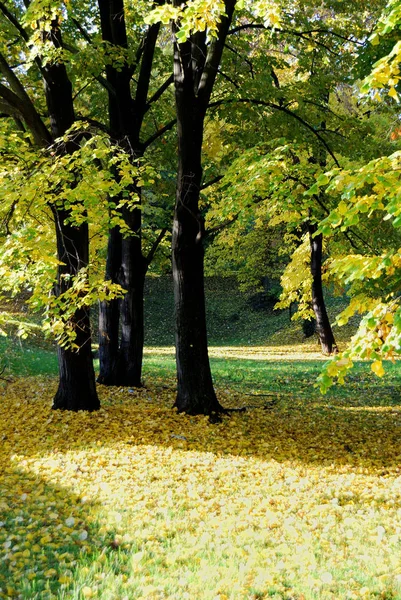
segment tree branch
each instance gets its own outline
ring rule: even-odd
[[[229,99],[216,101],[209,104],[208,109],[226,104],[239,103],[245,103],[263,106],[272,109],[281,111],[297,120],[299,122],[316,136],[325,148],[337,166],[341,167],[336,157],[330,147],[317,130],[301,117],[287,107],[281,105],[252,98],[244,98],[240,99]]]
[[[151,97],[147,102],[146,111],[150,108],[153,103],[156,102],[174,81],[174,76],[172,73],[166,80],[159,88]]]
[[[226,42],[225,43],[225,47],[231,52],[237,56],[246,63],[249,67],[250,74],[252,79],[254,79],[255,75],[253,65],[251,61],[246,57],[242,56],[238,51]]]
[[[2,1],[0,1],[0,10],[7,19],[17,30],[25,41],[26,42],[28,42],[29,38],[28,34],[22,26],[17,19],[8,9]]]
[[[1,109],[14,117],[22,117],[33,136],[36,142],[40,147],[44,147],[52,142],[52,138],[50,133],[47,129],[36,110],[32,102],[26,93],[23,99],[12,90],[1,83],[0,84],[0,97],[2,98]]]
[[[302,37],[314,34],[315,33],[320,33],[334,36],[344,41],[354,43],[352,44],[363,46],[364,42],[351,38],[342,35],[337,32],[328,29],[322,28],[317,28],[303,31],[299,31],[288,29],[282,29],[275,27],[273,31],[280,33],[285,33]],[[244,30],[249,29],[253,29],[272,30],[272,26],[268,27],[260,23],[247,23],[238,26],[232,29],[228,32],[228,36]]]
[[[229,30],[236,2],[236,0],[225,0],[225,16],[221,20],[218,26],[217,38],[212,41],[209,47],[197,92],[198,98],[202,101],[205,112],[209,103],[214,84],[217,74],[224,48],[225,41]]]
[[[109,81],[101,75],[94,76],[95,80],[96,80],[110,93],[114,96],[116,95],[116,91]],[[73,18],[72,20],[79,31],[83,37],[89,44],[93,44],[92,38],[89,34],[77,19]],[[67,43],[63,42],[63,47],[71,53],[75,54],[79,53],[79,49]]]
[[[202,191],[213,185],[217,183],[221,180],[223,179],[224,175],[218,175],[211,180],[201,185],[200,190]]]
[[[95,128],[106,133],[106,134],[111,135],[111,133],[109,129],[106,125],[95,119],[94,119],[80,115],[76,116],[76,118],[77,122],[78,121],[86,122]]]
[[[137,117],[141,123],[147,110],[147,99],[148,93],[154,54],[156,43],[160,28],[160,22],[149,27],[145,38],[137,85],[136,88],[135,101],[135,106],[137,114]]]
[[[146,141],[141,144],[143,151],[145,151],[151,144],[165,133],[173,128],[177,121],[176,119],[173,119],[147,139]]]
[[[240,212],[239,214],[238,212],[232,219],[229,219],[221,224],[204,231],[204,237],[206,237],[223,229],[231,225],[235,222],[236,222],[239,217]]]
[[[168,230],[168,228],[163,228],[156,239],[151,248],[148,254],[145,259],[147,265],[150,265],[161,242],[165,236]]]

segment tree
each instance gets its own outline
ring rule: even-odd
[[[75,122],[72,86],[64,63],[56,58],[63,45],[60,27],[60,13],[56,10],[43,14],[33,2],[24,16],[26,25],[32,24],[38,28],[37,36],[38,44],[35,62],[44,84],[47,115],[50,125],[50,131],[40,117],[40,109],[36,108],[20,78],[2,53],[0,57],[0,64],[3,81],[0,85],[3,112],[15,118],[29,131],[36,146],[48,152],[51,150],[55,155],[72,154],[77,146],[73,141],[62,142],[60,139]],[[59,368],[59,385],[52,407],[71,410],[94,410],[100,407],[96,391],[91,349],[91,333],[88,308],[83,307],[76,310],[71,317],[71,325],[76,335],[76,349],[58,346]],[[60,297],[70,288],[72,279],[87,267],[89,254],[89,237],[87,221],[77,225],[70,222],[71,213],[61,200],[51,206],[55,226],[59,264],[55,294]],[[11,29],[13,37],[24,44],[29,44],[29,35],[16,16],[19,10],[14,14],[1,2],[0,7],[2,19],[7,21],[7,30]]]
[[[136,197],[136,205],[123,208],[121,214],[130,231],[122,235],[119,227],[114,227],[109,234],[106,269],[106,279],[122,285],[126,292],[122,301],[116,300],[100,303],[99,324],[99,348],[100,370],[98,382],[109,385],[141,386],[144,328],[143,300],[145,276],[150,262],[166,230],[162,229],[161,235],[157,236],[147,256],[142,251],[142,224],[141,185],[138,179],[131,184]],[[110,136],[113,144],[125,149],[134,165],[138,162],[148,145],[173,126],[175,121],[171,121],[147,142],[141,142],[141,132],[146,113],[173,81],[169,75],[149,99],[149,93],[156,43],[160,27],[158,23],[150,25],[139,37],[134,61],[129,62],[129,48],[125,17],[124,0],[111,1],[99,0],[102,41],[113,49],[115,60],[105,64],[108,85]],[[139,70],[134,97],[132,95],[132,80],[135,70]],[[121,319],[121,339],[119,337]]]
[[[176,326],[177,396],[175,405],[179,411],[191,414],[213,414],[222,410],[214,391],[208,356],[206,327],[203,262],[204,258],[203,240],[204,230],[203,218],[199,210],[199,198],[202,179],[202,163],[201,156],[205,116],[213,89],[225,42],[235,6],[235,0],[225,0],[224,5],[225,12],[217,26],[216,36],[208,44],[206,31],[194,32],[183,42],[177,37],[178,29],[175,25],[174,60],[174,79],[176,100],[178,143],[178,167],[176,201],[174,214],[172,247]],[[181,6],[177,0],[175,6]]]
[[[51,174],[49,181],[54,181],[54,188],[46,191],[50,206],[59,208],[57,220],[59,233],[64,223],[74,229],[63,232],[76,248],[79,242],[73,235],[77,224],[78,239],[88,244],[88,222],[101,237],[105,229],[110,228],[105,285],[97,284],[98,295],[102,298],[100,312],[100,380],[105,383],[140,385],[143,343],[143,288],[145,273],[166,230],[166,223],[159,217],[151,223],[154,202],[143,202],[142,190],[156,174],[142,159],[144,152],[174,126],[167,102],[165,111],[155,112],[155,104],[172,83],[172,76],[166,70],[162,53],[158,53],[159,76],[150,82],[159,25],[146,27],[142,20],[148,8],[142,4],[129,11],[129,36],[127,32],[124,2],[101,2],[84,7],[73,1],[63,10],[55,3],[45,7],[34,1],[26,12],[17,2],[12,11],[1,2],[1,14],[7,27],[4,31],[5,39],[11,34],[19,43],[7,46],[11,62],[18,65],[8,70],[10,80],[16,73],[30,89],[38,108],[42,109],[43,99],[39,77],[50,71],[55,82],[52,88],[47,84],[48,118],[52,125],[52,135],[36,116],[34,103],[27,102],[23,118],[14,97],[15,106],[3,100],[2,109],[14,119],[14,126],[22,140],[27,123],[38,146],[52,147],[47,155],[50,161],[58,162],[60,170],[72,184],[74,194]],[[57,290],[60,300],[74,288],[74,279],[87,270],[88,250],[81,248],[82,257],[69,273],[63,273]],[[98,185],[97,212],[94,208],[93,194],[88,185],[81,199],[82,182],[78,179],[85,170],[85,177]],[[27,57],[31,47],[36,59],[25,69],[20,68],[18,52]],[[76,326],[75,354],[79,354],[78,347],[90,338]],[[91,294],[81,291],[79,302],[84,311],[83,297],[93,305],[96,294],[91,283]],[[64,260],[72,250],[60,237],[58,244]],[[148,237],[142,241],[142,213],[146,211]],[[60,351],[70,353],[71,328]],[[3,98],[9,98],[12,85],[9,81],[1,90]],[[69,155],[76,164],[62,165],[62,153]],[[93,157],[82,155],[90,138]],[[71,311],[65,307],[63,316],[57,325],[66,325],[65,315]],[[138,80],[134,95],[132,81],[137,70]],[[37,161],[48,175],[50,171],[39,157]],[[61,193],[68,194],[68,202],[62,204]],[[87,364],[81,371],[91,376],[91,370]],[[121,286],[126,290],[123,300],[119,299]],[[158,126],[166,115],[170,118],[166,124]],[[105,93],[110,103],[105,111]],[[130,164],[122,157],[122,152],[128,157]],[[27,187],[35,178],[28,177]],[[33,36],[27,33],[32,25]],[[92,364],[90,349],[87,357]],[[53,22],[58,34],[53,34]],[[84,323],[80,313],[79,324]],[[57,138],[58,146],[52,146]],[[120,342],[120,318],[122,322]],[[53,193],[57,188],[59,197]]]
[[[370,14],[356,15],[357,6],[345,6],[335,12],[336,19],[334,24],[332,7],[323,5],[319,7],[306,3],[304,12],[293,12],[290,19],[284,14],[274,28],[255,22],[243,22],[233,29],[230,50],[234,56],[251,57],[243,61],[253,76],[245,79],[227,65],[223,65],[226,80],[235,88],[234,97],[222,99],[215,103],[220,115],[234,123],[238,123],[238,110],[234,113],[231,106],[239,104],[246,120],[257,122],[260,131],[259,148],[253,155],[250,149],[245,162],[241,156],[234,163],[234,169],[228,168],[219,184],[223,193],[224,215],[220,220],[247,210],[250,224],[264,210],[274,219],[281,212],[289,230],[309,231],[311,277],[308,299],[304,306],[309,311],[308,304],[313,305],[323,352],[330,353],[336,348],[334,338],[324,303],[321,276],[323,239],[316,231],[316,225],[336,200],[318,193],[318,188],[309,197],[306,193],[315,178],[321,175],[329,164],[358,159],[368,148],[361,148],[360,141],[363,129],[367,131],[366,119],[358,108],[352,89],[350,73],[355,69],[356,60],[355,49],[366,35],[368,18],[372,18],[378,8],[374,5]],[[288,150],[288,157],[274,156],[274,145],[281,148],[286,142]],[[233,187],[237,187],[236,202],[227,211],[227,197],[232,200]],[[231,231],[239,230],[239,223],[245,219],[240,217]],[[267,139],[269,148],[263,148],[262,136]],[[232,120],[223,107],[228,106],[233,115]],[[299,154],[301,142],[304,160],[300,161]],[[235,36],[240,34],[242,38],[240,47]],[[315,163],[317,167],[312,172],[309,163]],[[349,235],[345,243],[354,243]],[[249,144],[249,128],[245,140]],[[336,69],[331,68],[335,60]]]

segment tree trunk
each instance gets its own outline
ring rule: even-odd
[[[121,265],[122,273],[121,286],[127,290],[121,302],[121,337],[117,370],[117,384],[135,387],[141,387],[142,383],[141,379],[144,338],[144,307],[143,302],[145,277],[147,269],[147,265],[142,253],[141,240],[141,209],[129,210],[124,216],[126,222],[130,227],[132,235],[122,240],[122,258]]]
[[[109,301],[103,301],[99,303],[99,362],[100,368],[97,381],[102,384],[107,385],[117,385],[116,371],[118,362],[119,342],[120,298]],[[122,240],[122,236],[119,227],[114,227],[109,233],[105,279],[114,283],[120,283]]]
[[[75,343],[79,346],[76,351],[59,347],[58,351],[59,365],[59,386],[53,402],[53,409],[80,410],[92,411],[98,409],[100,405],[96,389],[91,347],[91,332],[89,316],[89,309],[78,309],[73,315],[71,324],[76,333]],[[55,219],[58,258],[61,263],[58,269],[58,280],[56,288],[56,295],[63,293],[71,286],[72,278],[77,275],[80,269],[88,265],[89,247],[89,234],[87,222],[77,227],[67,223],[71,212],[54,206],[53,211]],[[72,87],[64,63],[58,62],[45,65],[45,93],[53,140],[65,134],[75,120],[73,104]],[[57,49],[62,47],[61,34],[57,20],[55,20],[49,33],[43,34]],[[75,144],[71,142],[63,142],[55,146],[57,154],[71,153],[76,149]]]
[[[216,397],[213,385],[208,354],[205,305],[204,278],[203,220],[198,207],[202,172],[201,161],[201,151],[203,128],[203,118],[191,111],[185,104],[185,94],[176,93],[177,101],[179,152],[179,158],[176,201],[173,227],[172,248],[176,328],[177,395],[175,405],[179,411],[189,414],[207,414],[220,413],[223,409]]]
[[[316,324],[316,328],[320,341],[323,354],[329,355],[337,351],[337,347],[328,316],[325,304],[323,292],[321,271],[322,267],[322,252],[323,238],[322,234],[313,236],[317,230],[316,225],[308,225],[311,251],[312,296],[312,307],[315,314]]]
[[[59,368],[59,386],[53,402],[52,409],[62,409],[75,411],[82,410],[92,411],[97,410],[100,406],[96,390],[91,347],[91,334],[89,314],[89,309],[78,309],[73,315],[71,324],[76,333],[77,351],[58,347]],[[68,211],[54,210],[56,226],[58,257],[63,264],[59,266],[56,290],[56,295],[63,293],[71,286],[70,276],[75,276],[81,268],[86,267],[88,263],[89,235],[87,222],[78,227],[73,227],[65,222],[69,215]]]
[[[108,262],[113,265],[114,273],[106,274],[106,278],[116,279],[126,291],[118,310],[110,305],[101,307],[99,329],[103,338],[102,349],[99,354],[100,362],[100,373],[98,381],[107,385],[141,386],[144,333],[144,313],[143,302],[145,274],[148,266],[142,252],[141,241],[141,208],[134,208],[134,210],[121,210],[122,216],[132,232],[132,236],[122,240],[121,247],[120,262],[109,260],[109,254],[117,254],[113,248],[114,238],[110,236],[108,250]],[[131,85],[133,72],[132,67],[125,63],[116,67],[112,64],[106,65],[106,76],[114,91],[109,92],[109,103],[108,110],[112,142],[125,149],[133,164],[143,153],[143,148],[140,142],[140,134],[144,117],[148,109],[147,100],[155,47],[160,25],[156,24],[150,26],[144,34],[141,52],[137,52],[139,64],[135,93],[133,98]],[[128,45],[125,18],[124,0],[98,0],[99,11],[103,40],[120,49],[127,49]],[[119,331],[121,320],[121,336],[118,354],[116,349]],[[141,192],[138,186],[134,187],[140,201]],[[108,354],[104,350],[109,339]]]
[[[205,115],[213,89],[235,5],[235,0],[225,0],[225,15],[220,21],[216,38],[208,43],[206,31],[195,32],[185,43],[174,42],[174,74],[178,143],[178,163],[177,186],[172,242],[172,256],[176,325],[177,394],[175,405],[180,412],[211,415],[224,411],[217,399],[213,385],[208,354],[204,285],[204,250],[203,246],[204,228],[203,218],[199,210],[199,200],[202,172],[202,162],[201,158]],[[183,6],[181,0],[174,0],[174,6]]]

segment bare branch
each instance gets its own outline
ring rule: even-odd
[[[167,228],[163,228],[156,239],[151,248],[148,254],[145,259],[147,265],[150,265],[159,246],[161,242],[165,236],[168,230]]]
[[[172,73],[166,80],[159,88],[151,97],[149,100],[148,98],[146,110],[150,110],[149,109],[153,103],[157,101],[173,82],[174,80],[174,76]]]
[[[165,133],[173,128],[177,121],[176,119],[172,119],[172,120],[162,127],[145,141],[141,144],[143,151],[147,149],[152,143],[160,137],[164,135]]]

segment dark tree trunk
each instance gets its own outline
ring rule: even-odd
[[[97,396],[91,348],[91,332],[89,316],[89,309],[78,309],[73,315],[71,324],[76,333],[75,344],[79,347],[75,350],[58,347],[59,367],[59,386],[53,402],[53,409],[80,410],[92,411],[99,408],[100,404]],[[57,295],[66,291],[71,285],[71,277],[76,276],[80,269],[88,265],[89,245],[88,223],[75,227],[66,222],[70,216],[70,212],[53,206],[56,229],[58,258],[61,264],[58,269],[58,282],[56,288]],[[45,66],[45,93],[52,134],[54,140],[63,135],[74,122],[74,114],[72,92],[72,86],[63,63],[53,63]],[[58,48],[62,46],[60,29],[57,21],[53,21],[52,30],[44,35]],[[56,148],[57,154],[72,153],[75,148],[74,143],[60,143]]]
[[[201,157],[205,114],[208,106],[222,56],[225,41],[231,21],[236,0],[225,0],[225,14],[218,27],[217,37],[208,44],[206,31],[193,34],[185,43],[179,44],[175,40],[174,49],[174,73],[178,142],[178,164],[177,187],[172,240],[172,255],[176,326],[177,395],[175,405],[180,412],[211,415],[224,410],[217,400],[213,385],[208,354],[204,284],[204,250],[203,246],[204,228],[203,218],[199,210],[199,200],[202,172],[202,161]],[[181,6],[181,0],[174,0],[174,5]]]
[[[221,412],[222,408],[217,400],[213,385],[208,354],[205,306],[204,279],[204,252],[202,238],[202,221],[198,209],[198,202],[201,170],[200,163],[191,165],[190,159],[183,166],[181,159],[179,167],[176,206],[173,229],[172,249],[176,328],[177,394],[175,405],[179,411],[191,414],[211,414],[215,412]],[[181,147],[180,157],[184,156]]]
[[[141,381],[144,337],[144,308],[143,304],[145,275],[147,270],[147,265],[142,253],[141,240],[141,209],[136,209],[125,214],[125,220],[130,227],[132,235],[122,240],[122,257],[121,268],[122,272],[121,285],[127,290],[121,302],[121,337],[117,369],[117,381],[118,385],[137,387],[142,385]]]
[[[71,324],[77,334],[74,343],[78,346],[77,350],[66,349],[62,347],[58,347],[59,369],[60,379],[58,389],[54,399],[52,408],[76,411],[81,410],[93,411],[98,409],[100,405],[96,392],[95,379],[91,348],[91,335],[89,313],[89,309],[79,309],[74,313]],[[70,278],[65,276],[75,276],[81,268],[86,267],[88,263],[89,235],[87,223],[83,224],[79,227],[72,227],[65,222],[69,215],[68,211],[58,210],[54,211],[56,226],[58,258],[63,264],[59,266],[56,293],[58,295],[66,291],[70,286]]]
[[[122,216],[132,232],[131,236],[122,240],[121,245],[120,262],[112,260],[111,254],[116,257],[117,253],[113,246],[116,237],[110,236],[108,250],[108,263],[114,271],[106,273],[106,278],[118,281],[126,291],[118,309],[113,301],[101,307],[99,327],[102,348],[99,354],[100,362],[100,373],[98,381],[107,385],[123,385],[135,387],[141,386],[141,380],[144,338],[144,311],[143,306],[144,284],[147,267],[147,262],[142,253],[141,238],[141,208],[123,212]],[[140,141],[140,133],[144,116],[147,110],[147,98],[155,46],[159,30],[159,25],[151,25],[144,35],[142,51],[137,56],[141,57],[135,97],[132,97],[131,88],[132,70],[128,64],[116,68],[112,65],[106,65],[106,75],[113,91],[109,93],[109,117],[111,134],[113,142],[126,150],[134,163],[144,153]],[[103,40],[118,47],[128,48],[123,0],[98,0]],[[121,340],[118,348],[118,338],[121,323]],[[136,188],[135,190],[140,200],[140,189]]]
[[[100,368],[97,381],[102,384],[107,385],[117,385],[116,370],[118,361],[119,337],[120,299],[115,299],[110,301],[103,301],[99,303],[99,360]],[[121,283],[120,273],[121,267],[122,237],[119,227],[114,227],[109,233],[105,279],[114,283]]]
[[[191,78],[176,78],[176,92],[178,147],[178,167],[176,201],[173,226],[172,247],[172,259],[176,328],[177,395],[175,405],[179,411],[189,414],[210,414],[223,411],[214,390],[208,354],[204,284],[204,259],[203,236],[204,230],[203,219],[199,210],[199,198],[202,174],[201,155],[203,132],[204,114],[196,109],[197,100],[194,95],[194,87]],[[184,55],[184,60],[190,57]]]
[[[324,299],[322,283],[322,252],[323,238],[322,234],[314,235],[317,229],[316,225],[308,225],[311,253],[312,294],[312,307],[315,314],[316,324],[316,328],[320,341],[323,354],[331,354],[338,351],[328,316]]]

